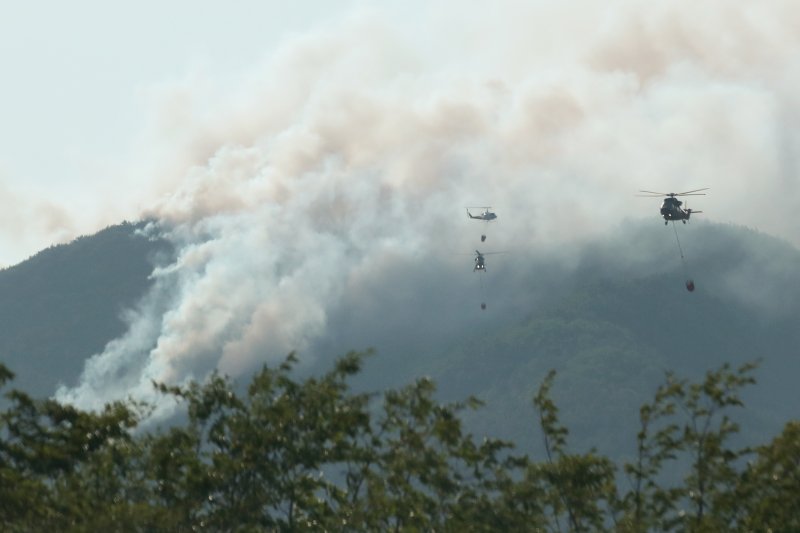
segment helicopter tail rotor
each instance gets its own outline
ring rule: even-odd
[[[703,211],[699,210],[694,210],[690,208],[687,207],[686,211],[687,215],[686,220],[688,221],[691,217],[692,214],[696,214],[703,213]]]

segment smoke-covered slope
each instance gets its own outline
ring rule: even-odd
[[[535,390],[550,369],[558,371],[554,394],[579,448],[594,446],[612,455],[633,453],[639,405],[650,399],[668,370],[680,377],[699,379],[708,369],[758,360],[757,383],[745,397],[747,409],[734,416],[746,426],[743,438],[751,443],[779,430],[781,425],[800,413],[795,379],[800,375],[800,332],[796,326],[800,310],[800,252],[786,243],[757,232],[723,225],[699,224],[682,233],[690,249],[688,268],[698,287],[692,294],[685,290],[683,272],[671,230],[642,226],[623,231],[620,237],[582,249],[574,270],[533,282],[549,284],[555,289],[538,304],[532,301],[530,315],[477,334],[468,332],[459,345],[423,365],[437,379],[445,396],[455,399],[474,394],[488,403],[485,409],[471,417],[476,431],[509,437],[527,449],[537,449],[541,444],[531,400]]]
[[[148,279],[159,256],[168,256],[170,248],[165,242],[149,239],[136,233],[143,226],[125,223],[107,228],[92,236],[81,237],[68,244],[54,246],[40,252],[20,264],[0,271],[0,360],[16,374],[14,386],[35,395],[51,395],[58,383],[74,384],[87,357],[102,350],[107,342],[125,333],[126,327],[122,314],[144,295],[151,283]]]
[[[720,364],[762,360],[742,418],[752,439],[771,433],[799,411],[794,377],[800,372],[800,334],[795,327],[800,305],[800,251],[779,240],[744,228],[702,222],[679,228],[696,290],[690,294],[684,287],[684,274],[671,229],[647,220],[623,224],[617,236],[549,257],[536,257],[519,247],[503,257],[494,256],[486,274],[473,273],[469,256],[429,258],[399,256],[374,279],[361,280],[356,291],[343,279],[342,297],[326,315],[326,328],[301,355],[303,372],[317,372],[345,350],[373,347],[378,351],[359,379],[358,388],[377,390],[401,385],[426,374],[436,378],[443,398],[457,400],[472,395],[486,401],[486,407],[468,418],[475,432],[511,438],[528,450],[540,444],[530,397],[550,368],[558,371],[554,394],[578,447],[596,446],[605,453],[625,454],[633,444],[639,404],[649,399],[667,370],[691,379]],[[134,225],[122,225],[44,251],[18,266],[0,272],[1,361],[17,373],[16,387],[38,394],[53,394],[56,383],[74,384],[86,361],[113,340],[132,335],[122,311],[141,308],[153,286],[149,279],[156,257],[169,258],[169,249],[162,241],[151,241],[137,233]],[[481,311],[478,303],[485,298],[489,309]]]

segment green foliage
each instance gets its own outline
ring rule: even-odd
[[[800,424],[792,422],[770,443],[751,449],[734,450],[729,442],[739,429],[732,419],[733,409],[741,408],[740,390],[753,383],[753,364],[715,369],[695,384],[668,374],[651,401],[640,408],[636,458],[620,466],[592,450],[579,455],[568,450],[568,431],[551,396],[557,374],[550,372],[532,399],[546,448],[542,461],[516,454],[512,443],[488,438],[479,440],[464,431],[463,415],[482,406],[476,398],[452,403],[437,402],[434,382],[427,378],[381,394],[353,393],[348,382],[360,371],[367,353],[348,353],[324,375],[297,380],[293,354],[276,368],[264,366],[252,379],[246,391],[238,391],[227,378],[214,374],[204,382],[181,387],[158,386],[160,391],[184,404],[188,421],[160,431],[136,428],[147,406],[113,403],[100,412],[86,412],[48,400],[35,400],[18,390],[6,393],[11,405],[0,416],[0,519],[5,531],[285,531],[308,530],[345,531],[704,531],[799,530],[797,510],[800,505]],[[13,375],[0,366],[0,379],[7,382]],[[682,477],[664,475],[682,470]]]
[[[787,424],[782,433],[769,444],[759,447],[756,451],[756,458],[748,464],[733,495],[738,512],[736,517],[743,530],[800,531],[800,452],[800,422],[794,421]]]
[[[14,378],[14,374],[4,365],[0,363],[0,388],[7,382]]]
[[[581,455],[567,454],[567,440],[568,430],[559,423],[558,409],[550,397],[550,392],[556,372],[550,371],[533,399],[533,403],[539,414],[539,423],[545,440],[546,464],[532,466],[546,481],[545,501],[549,508],[553,521],[558,525],[565,515],[570,531],[595,531],[602,528],[605,520],[605,513],[602,507],[602,502],[611,503],[616,499],[614,488],[614,466],[611,461],[592,452]]]
[[[50,400],[35,400],[21,392],[13,390],[6,395],[12,405],[0,414],[0,503],[0,523],[9,524],[9,528],[24,531],[42,529],[53,526],[74,524],[90,514],[97,500],[88,496],[100,493],[83,493],[79,499],[75,499],[72,492],[63,489],[93,463],[96,456],[104,452],[108,447],[132,441],[129,430],[136,426],[139,418],[135,406],[117,403],[108,405],[100,413],[90,413]],[[113,473],[104,470],[101,476],[95,476],[94,484],[116,483]]]
[[[621,500],[625,530],[636,531],[662,530],[719,531],[732,529],[736,522],[736,500],[734,496],[741,474],[736,462],[750,451],[729,448],[729,440],[740,429],[729,417],[730,408],[743,406],[739,394],[744,386],[754,383],[751,373],[756,366],[748,362],[734,371],[726,363],[718,370],[709,371],[702,382],[690,384],[668,372],[665,384],[658,388],[653,403],[643,405],[640,411],[641,428],[637,436],[637,459],[623,466],[632,487]],[[674,486],[662,486],[659,475],[663,469],[671,467],[669,463],[688,464],[688,471],[682,484]]]

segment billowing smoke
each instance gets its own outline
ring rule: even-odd
[[[687,2],[580,2],[561,7],[502,3],[487,14],[454,2],[452,9],[422,14],[408,25],[377,12],[357,15],[310,35],[294,37],[227,95],[209,104],[207,91],[193,86],[173,87],[159,109],[161,172],[153,172],[162,197],[142,214],[155,220],[147,230],[172,241],[179,251],[175,263],[155,270],[153,291],[127,317],[130,332],[87,361],[80,384],[59,390],[58,397],[91,407],[127,394],[148,397],[152,380],[174,382],[205,376],[213,368],[235,376],[336,335],[330,326],[351,312],[379,325],[384,314],[412,338],[419,327],[447,329],[455,320],[476,321],[478,286],[469,255],[476,248],[510,252],[491,259],[484,280],[513,279],[531,255],[559,255],[569,265],[569,250],[616,230],[628,217],[651,216],[656,225],[659,200],[634,198],[637,189],[673,191],[710,187],[710,195],[689,202],[715,220],[745,224],[799,242],[797,161],[800,115],[799,8],[789,2],[752,3],[721,1]],[[488,242],[478,243],[484,224],[466,219],[465,205],[492,205],[501,218],[488,229]],[[344,341],[357,349],[381,340],[366,335]]]

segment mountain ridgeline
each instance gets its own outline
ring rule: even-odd
[[[552,369],[556,371],[552,392],[566,426],[571,428],[570,445],[623,457],[633,453],[639,406],[649,399],[668,371],[693,380],[723,363],[735,365],[757,360],[756,385],[745,393],[746,410],[737,414],[745,429],[740,438],[757,443],[778,432],[787,420],[798,418],[795,378],[800,370],[800,337],[795,318],[800,315],[800,252],[787,243],[749,229],[705,222],[693,224],[685,248],[697,290],[689,294],[684,287],[684,274],[671,232],[659,225],[631,223],[616,237],[584,246],[564,264],[564,258],[515,259],[514,276],[493,277],[489,311],[477,311],[471,323],[429,321],[426,332],[414,327],[414,307],[388,304],[379,317],[366,306],[361,312],[355,304],[343,314],[331,309],[327,337],[310,348],[317,363],[300,371],[312,373],[327,366],[331,358],[348,350],[374,345],[379,355],[369,359],[356,386],[375,391],[406,384],[424,375],[432,377],[443,401],[459,401],[474,395],[486,406],[465,416],[471,433],[509,439],[525,450],[539,452],[541,439],[531,408],[532,394]],[[142,225],[125,223],[44,251],[0,274],[0,361],[16,374],[13,386],[38,397],[52,394],[59,383],[75,385],[86,359],[126,331],[122,311],[134,306],[152,284],[149,276],[156,264],[167,263],[175,252],[168,243],[142,236]],[[393,288],[407,300],[409,291]],[[373,315],[371,324],[357,317]]]

